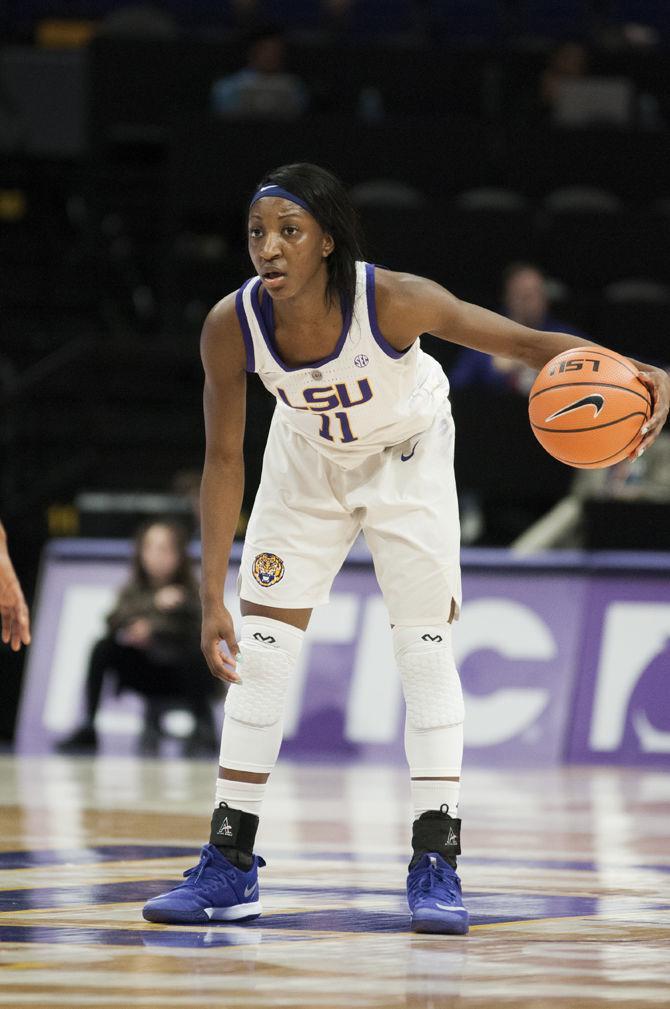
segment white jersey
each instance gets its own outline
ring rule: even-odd
[[[275,344],[272,299],[266,292],[260,300],[262,285],[259,277],[250,278],[236,293],[236,308],[246,345],[247,371],[256,372],[277,401],[274,422],[284,424],[307,439],[314,448],[345,469],[357,466],[366,458],[427,430],[439,409],[448,403],[449,384],[446,375],[437,361],[421,349],[419,338],[407,351],[399,352],[390,345],[378,328],[375,305],[375,266],[361,261],[356,263],[356,293],[351,316],[344,319],[343,329],[334,351],[330,356],[306,366],[290,367],[281,360]]]

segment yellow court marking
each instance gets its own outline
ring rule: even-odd
[[[566,916],[550,916],[545,918],[525,919],[515,919],[508,921],[500,922],[482,923],[470,925],[470,931],[498,929],[513,926],[517,926],[534,925],[562,921],[591,921],[599,915],[596,914],[592,915]]]
[[[51,969],[54,965],[48,962],[32,961],[24,961],[8,962],[4,963],[0,963],[0,969],[13,970]]]
[[[0,920],[5,924],[11,924],[14,917],[19,919],[39,915],[41,925],[46,919],[64,914],[71,916],[79,914],[86,915],[97,913],[127,912],[128,918],[132,921],[139,919],[142,925],[141,912],[143,901],[126,901],[86,904],[62,904],[57,907],[8,910],[0,912]],[[303,905],[295,907],[283,907],[275,909],[263,909],[261,919],[288,914],[304,914],[325,911],[340,911],[349,909],[349,905],[343,906],[340,902],[331,904],[319,904],[318,907],[307,908]],[[92,927],[107,927],[112,928],[125,927],[126,917],[108,923],[89,920],[88,924]],[[145,922],[146,927],[155,927],[155,923]],[[207,927],[208,923],[202,922],[200,927]],[[184,926],[193,929],[195,925]],[[16,924],[24,924],[20,920]]]
[[[637,923],[633,920],[622,919],[621,914],[611,915],[601,912],[593,912],[595,914],[574,916],[567,915],[563,916],[549,916],[545,918],[525,919],[518,919],[502,922],[481,923],[470,925],[470,931],[479,930],[488,930],[506,928],[516,926],[520,927],[541,925],[559,922],[575,922],[592,923],[599,922],[604,925],[611,925],[618,924],[623,926]],[[653,914],[655,909],[646,909],[646,913]],[[551,939],[551,934],[543,938]],[[622,937],[619,941],[625,941],[626,937]],[[664,909],[658,907],[658,912]]]

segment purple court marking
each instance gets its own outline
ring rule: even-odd
[[[178,872],[172,879],[144,880],[85,886],[77,885],[58,887],[47,887],[0,891],[0,913],[57,908],[71,908],[85,905],[90,906],[109,903],[126,903],[143,902],[170,888],[182,879]],[[261,877],[262,893],[291,897],[320,895],[326,900],[336,897],[389,896],[404,898],[406,889],[380,889],[351,886],[264,886]],[[495,896],[495,894],[479,894],[477,896]]]
[[[240,930],[261,934],[282,932],[276,938],[313,938],[303,933],[316,932],[374,933],[409,932],[409,913],[342,908],[269,915],[232,928],[229,923],[212,923],[204,934],[200,924],[197,932],[115,928],[107,929],[72,926],[26,926],[0,925],[0,942],[12,942],[166,946],[179,947],[237,945],[248,939]],[[593,898],[514,894],[501,894],[490,896],[471,895],[467,898],[471,925],[481,925],[529,921],[545,918],[590,916],[603,910],[603,901]],[[645,909],[659,910],[654,906],[645,905]],[[507,910],[501,915],[501,906]]]
[[[470,913],[470,925],[479,925],[536,920],[546,918],[591,916],[604,911],[626,913],[631,907],[618,898],[607,899],[587,897],[509,893],[491,894],[465,894],[464,899]],[[272,914],[249,923],[247,928],[335,931],[358,933],[408,931],[409,914],[350,908],[343,908],[284,914]],[[635,910],[659,910],[656,905],[644,904],[636,905]]]
[[[168,879],[144,880],[86,886],[43,887],[0,891],[0,912],[11,912],[57,908],[70,908],[120,902],[143,902],[166,891],[171,884]]]
[[[242,934],[243,925],[232,928],[209,928],[204,932],[151,930],[147,929],[101,929],[92,927],[62,926],[47,927],[41,926],[12,926],[0,925],[0,943],[20,943],[81,945],[88,944],[97,946],[106,945],[187,948],[202,948],[243,945],[248,944],[250,939],[256,943],[267,940],[261,931],[250,937]],[[305,937],[299,933],[294,935],[287,934],[268,937],[269,941],[305,941]]]
[[[627,910],[627,905],[618,898],[599,898],[545,894],[532,894],[497,892],[466,892],[465,898],[473,916],[473,922],[528,920],[535,918],[590,915],[605,909]],[[170,880],[141,880],[92,886],[48,887],[0,892],[0,912],[7,913],[54,908],[70,909],[115,903],[141,903],[169,888]],[[401,918],[406,921],[406,916],[391,912],[364,911],[355,907],[330,910],[307,910],[298,913],[274,914],[263,919],[263,924],[269,928],[291,928],[304,930],[328,928],[339,931],[396,931]],[[357,899],[364,896],[383,899],[396,898],[404,903],[405,889],[388,890],[354,886],[332,887],[327,886],[283,887],[272,886],[262,889],[267,894],[294,899],[302,894],[309,897]],[[645,907],[657,907],[647,903]]]
[[[92,864],[120,860],[145,860],[178,857],[197,857],[199,849],[193,847],[141,845],[104,845],[79,849],[51,849],[0,852],[0,869],[20,869],[48,865],[77,864]]]

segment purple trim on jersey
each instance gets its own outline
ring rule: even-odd
[[[270,354],[284,372],[295,372],[318,368],[336,359],[341,353],[350,328],[352,317],[351,310],[344,312],[342,330],[335,348],[332,354],[322,359],[295,367],[286,365],[279,355],[274,342],[274,316],[272,298],[265,292],[264,301],[262,305],[259,300],[259,296],[262,285],[258,284],[251,294],[251,303],[258,325]]]
[[[273,184],[269,184],[260,188],[253,196],[250,202],[249,210],[260,198],[271,197],[282,198],[290,201],[301,207],[314,216],[310,207],[303,199],[291,193],[280,186]]]
[[[251,278],[242,285],[236,293],[235,304],[236,311],[241,328],[246,350],[246,372],[255,372],[255,358],[253,340],[246,314],[243,301],[243,291],[257,278]]]
[[[375,300],[375,264],[365,263],[366,277],[366,297],[369,322],[372,334],[376,342],[384,352],[388,356],[395,359],[400,359],[410,350],[413,344],[409,347],[402,351],[396,350],[386,339],[381,332],[378,325]]]

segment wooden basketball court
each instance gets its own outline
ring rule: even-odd
[[[164,926],[147,924],[140,915],[143,900],[168,888],[195,860],[208,831],[215,765],[177,760],[18,758],[0,759],[0,1006],[46,1008],[51,1006],[186,1009],[297,1007],[384,1009],[394,1007],[487,1009],[498,1004],[536,1009],[616,1006],[620,1009],[670,1005],[670,776],[660,771],[574,768],[487,772],[466,769],[462,806],[464,854],[459,865],[472,926],[467,938],[411,934],[404,892],[410,828],[407,778],[402,768],[281,764],[274,774],[256,848],[269,862],[260,875],[264,915],[250,925]]]

